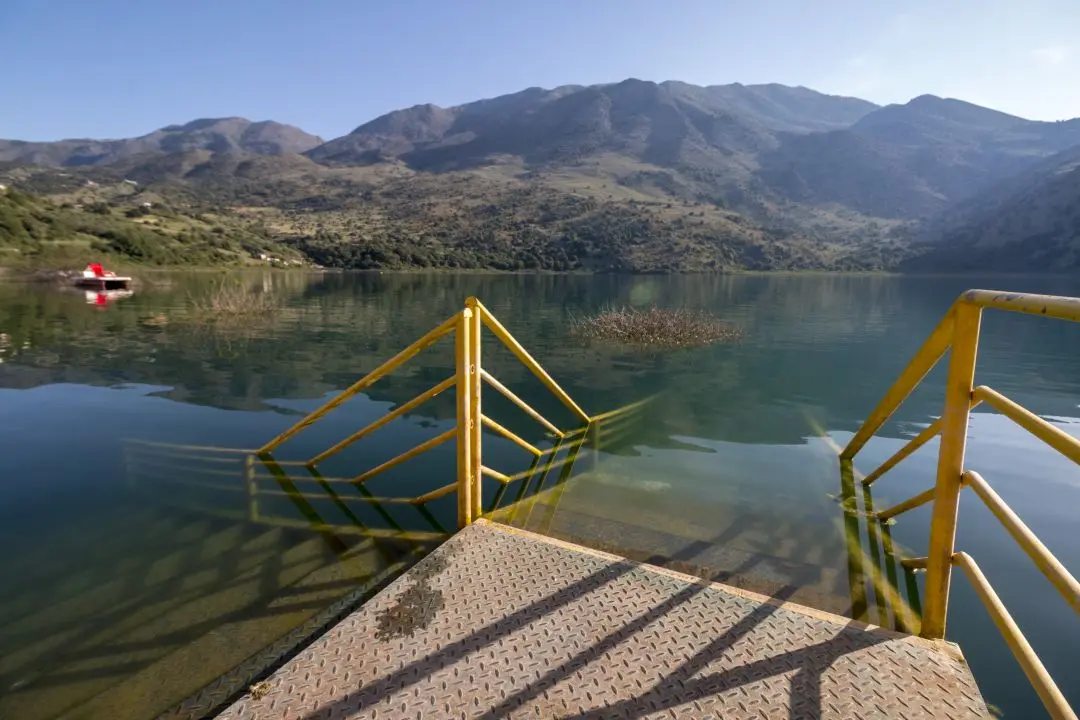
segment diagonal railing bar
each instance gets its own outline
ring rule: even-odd
[[[316,422],[324,416],[408,361],[443,337],[453,332],[459,321],[459,315],[456,314],[432,330],[345,390],[260,448],[256,453],[261,454],[271,452],[289,439]]]
[[[481,366],[481,333],[485,327],[561,402],[588,425],[591,419],[568,395],[495,317],[475,298],[469,297],[463,309],[254,452],[262,458],[324,417],[330,412],[410,360],[444,336],[454,334],[455,371],[452,376],[406,402],[305,461],[274,462],[279,472],[285,464],[304,466],[313,476],[299,479],[317,483],[326,491],[330,483],[345,482],[353,484],[363,495],[359,498],[334,497],[343,504],[349,500],[357,500],[380,508],[384,505],[411,504],[419,508],[430,502],[457,492],[458,526],[463,527],[482,515],[481,484],[483,477],[493,478],[501,484],[497,499],[501,500],[507,485],[525,478],[530,485],[543,456],[548,456],[547,470],[556,465],[554,455],[566,439],[572,439],[571,448],[578,447],[585,437],[580,429],[563,431]],[[451,388],[456,389],[457,421],[455,426],[376,466],[349,479],[325,478],[316,470],[320,464]],[[366,481],[450,440],[455,440],[457,452],[457,481],[413,498],[378,497],[362,489]],[[482,388],[485,384],[494,389],[543,427],[546,435],[554,440],[555,447],[544,450],[481,412]],[[532,466],[524,473],[506,474],[482,464],[482,429],[487,429],[528,451],[533,457]],[[615,417],[625,412],[624,408],[602,416]],[[254,486],[259,478],[253,475],[249,482]],[[272,469],[271,475],[275,480],[282,481]]]
[[[965,485],[970,486],[1033,562],[1043,573],[1076,612],[1080,615],[1080,583],[1051,552],[1005,502],[977,472],[969,471],[964,474]]]
[[[963,570],[1016,659],[1053,720],[1077,720],[1077,716],[1032,647],[979,567],[968,553],[959,552],[953,556],[952,563]]]
[[[1080,298],[970,290],[961,295],[840,455],[850,462],[947,351],[950,355],[942,416],[923,430],[862,481],[868,486],[936,436],[940,436],[935,487],[874,515],[879,520],[888,520],[919,506],[933,503],[928,555],[923,558],[909,558],[902,563],[908,569],[926,569],[925,604],[921,634],[933,640],[944,638],[952,567],[962,568],[1052,717],[1076,720],[1074,713],[975,562],[967,554],[954,550],[960,491],[969,485],[1011,536],[1076,612],[1080,613],[1080,584],[978,473],[964,469],[968,425],[972,409],[983,402],[1066,457],[1080,464],[1080,441],[1024,407],[989,387],[974,385],[982,310],[993,309],[1080,322]]]
[[[388,470],[439,445],[454,439],[457,435],[457,428],[452,428],[446,431],[383,463],[354,477],[351,482],[359,485]]]
[[[480,419],[482,425],[488,428],[527,451],[538,457],[544,454],[544,452],[508,429],[493,420],[485,415],[481,415]]]
[[[565,434],[557,427],[510,390],[484,369],[480,369],[481,378],[501,394],[545,427],[555,436],[561,438]]]
[[[457,378],[452,376],[433,387],[387,413],[365,427],[349,436],[338,443],[307,461],[307,466],[315,466],[371,433],[410,411],[454,386]]]
[[[542,367],[520,344],[492,314],[477,300],[473,299],[482,322],[548,389],[555,396],[580,419],[585,422],[591,422],[590,418],[551,377]]]
[[[948,350],[951,343],[954,326],[954,314],[951,310],[939,323],[899,377],[858,431],[841,454],[842,459],[852,459],[865,444],[884,424],[895,412],[903,401],[933,368]]]
[[[941,430],[942,419],[938,418],[914,437],[898,451],[875,470],[866,476],[862,481],[864,485],[870,485],[939,434]],[[975,397],[970,405],[970,409],[974,409],[983,401]]]
[[[979,386],[973,390],[973,397],[980,402],[984,402],[1051,447],[1074,462],[1080,464],[1080,441],[1001,394],[986,386]]]

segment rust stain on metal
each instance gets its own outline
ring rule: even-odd
[[[397,637],[412,637],[417,631],[427,627],[445,605],[442,589],[432,586],[431,581],[447,568],[458,546],[452,544],[442,553],[431,556],[417,566],[407,576],[411,583],[397,597],[395,604],[382,610],[377,618],[378,624],[376,639],[385,640]]]

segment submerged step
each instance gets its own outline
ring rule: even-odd
[[[63,715],[68,720],[141,720],[152,717],[203,687],[212,686],[207,696],[234,694],[248,685],[254,677],[310,636],[321,615],[333,611],[338,602],[355,602],[370,584],[396,565],[376,540],[365,540],[351,548],[333,562],[319,567],[302,578],[277,592],[273,598],[242,614],[234,614],[205,633],[180,646],[122,682],[83,702]]]
[[[663,713],[676,717],[953,718],[987,718],[987,708],[967,666],[956,647],[878,628],[774,598],[710,582],[485,521],[478,521],[463,531],[271,675],[264,683],[220,713],[217,720],[280,720],[311,717],[398,718],[469,716],[482,717],[634,718]],[[177,720],[198,716],[180,709],[168,716]]]
[[[668,505],[666,495],[630,485],[617,487],[617,492],[587,473],[493,512],[491,519],[505,524],[708,579],[767,594],[787,590],[791,601],[844,615],[851,610],[852,598],[847,576],[848,555],[840,534],[822,533],[819,525],[798,516],[780,520],[751,505],[701,501],[692,507]]]

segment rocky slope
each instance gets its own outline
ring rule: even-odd
[[[1026,267],[1073,268],[1071,209],[1080,202],[1073,180],[1059,178],[1070,148],[1080,145],[1080,121],[1035,122],[956,100],[923,95],[905,104],[886,106],[779,85],[696,86],[678,82],[654,83],[631,79],[606,85],[538,88],[449,108],[421,105],[389,113],[327,143],[292,126],[233,118],[194,121],[129,140],[68,140],[51,143],[0,142],[0,181],[62,201],[85,184],[131,181],[185,209],[226,212],[325,263],[353,267],[423,266],[661,271],[736,269],[996,268],[1002,261],[985,249],[1009,246]]]

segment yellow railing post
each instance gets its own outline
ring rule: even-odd
[[[471,516],[474,520],[482,515],[482,422],[482,376],[481,349],[483,308],[474,296],[466,299],[466,317],[471,326],[468,337],[470,345],[469,390],[470,416],[470,446]]]
[[[962,486],[962,476],[982,308],[962,301],[956,305],[944,407],[941,422],[941,434],[930,536],[922,629],[922,637],[937,639],[944,638],[956,530],[959,496]]]
[[[470,380],[471,350],[472,310],[466,308],[460,313],[455,339],[455,356],[457,417],[456,421],[458,520],[458,528],[463,528],[472,523],[472,490],[473,484],[472,477],[471,438],[474,421],[472,413]]]

